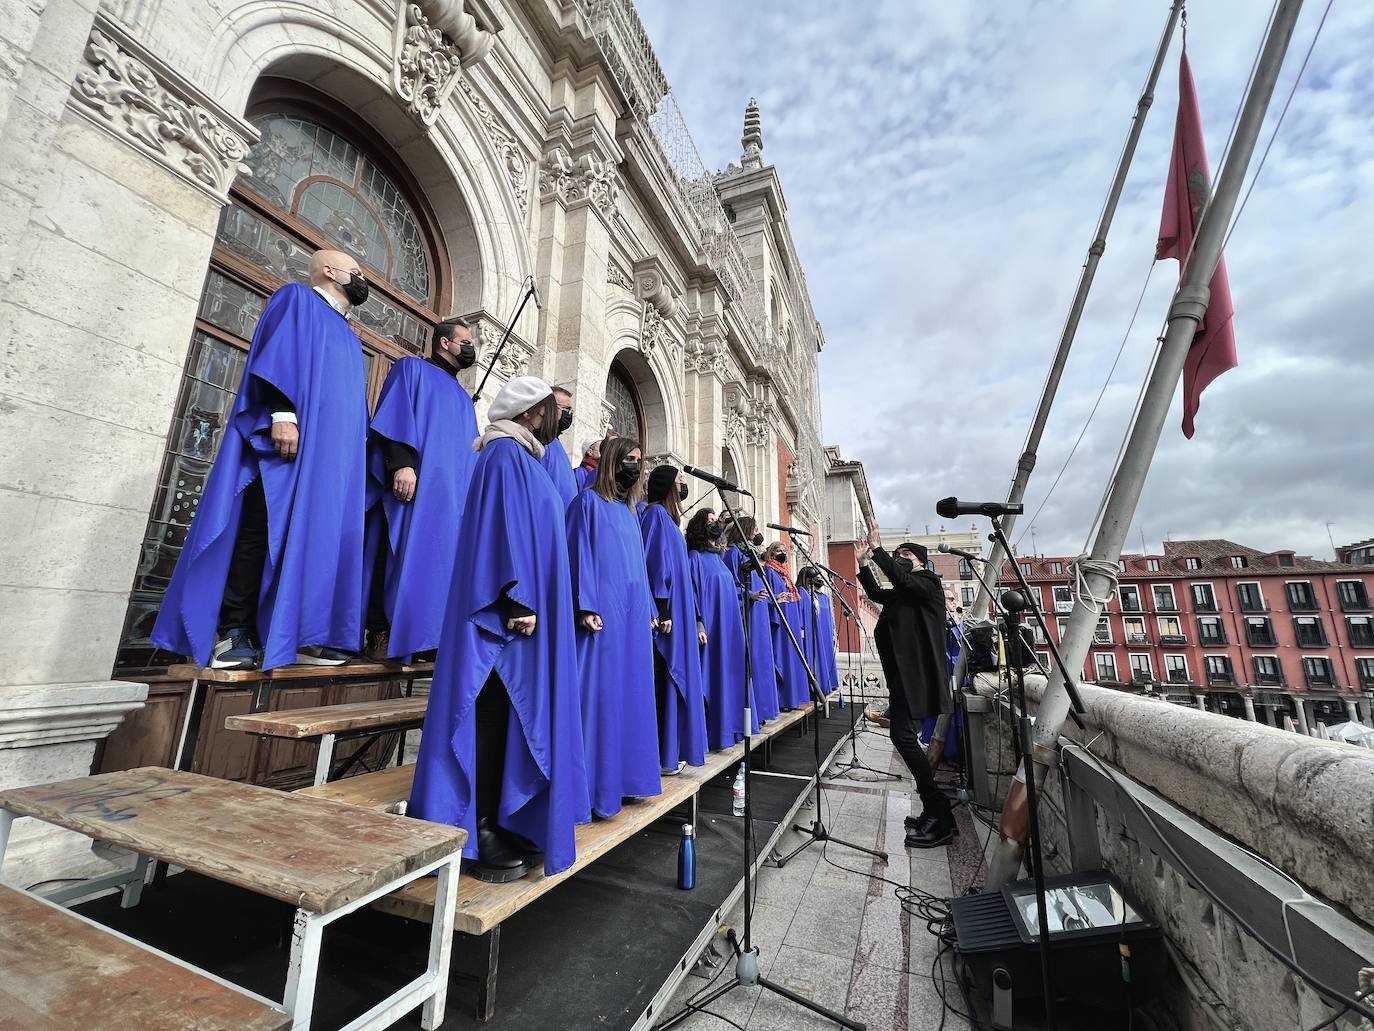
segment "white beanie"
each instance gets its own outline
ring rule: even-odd
[[[488,417],[492,420],[508,420],[522,414],[538,403],[552,394],[552,388],[540,378],[533,376],[519,376],[508,381],[495,396],[488,410]]]
[[[592,448],[601,444],[603,439],[600,437],[591,437],[583,440],[581,446],[581,454],[585,457]]]

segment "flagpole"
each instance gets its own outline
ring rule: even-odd
[[[1041,441],[1101,258],[1105,250],[1107,237],[1154,97],[1154,91],[1185,0],[1174,0],[1134,114],[1093,240],[1088,249],[1069,311],[1008,495],[1008,504],[1014,505],[1022,502],[1037,456]],[[936,767],[942,755],[950,716],[940,715],[928,746],[928,760]],[[995,542],[985,570],[993,581],[997,580],[1006,557],[1000,544]],[[971,612],[975,615],[986,612],[991,597],[987,577],[982,577]],[[961,644],[955,668],[956,691],[963,683],[969,655],[966,638]],[[1003,517],[1003,533],[1010,538],[1016,522],[1015,514]]]
[[[1195,233],[1192,256],[1171,303],[1166,333],[1113,481],[1089,558],[1078,567],[1086,589],[1078,593],[1060,648],[1064,666],[1053,671],[1043,695],[1035,721],[1032,754],[1037,787],[1045,781],[1070,704],[1064,681],[1065,668],[1076,677],[1083,668],[1103,602],[1115,587],[1118,560],[1192,343],[1210,299],[1209,284],[1221,256],[1224,241],[1303,0],[1278,0],[1252,83],[1236,125],[1232,145]],[[1003,808],[998,842],[989,861],[987,887],[992,890],[1017,877],[1029,827],[1023,758]]]

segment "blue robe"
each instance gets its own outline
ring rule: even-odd
[[[150,638],[156,646],[206,664],[213,648],[225,584],[242,514],[243,492],[254,480],[262,479],[268,518],[268,550],[264,564],[257,620],[265,670],[294,662],[299,647],[324,646],[353,651],[361,645],[367,406],[362,346],[344,318],[308,286],[292,283],[276,291],[266,304],[249,349],[242,381],[217,455]],[[299,428],[299,450],[293,462],[279,459],[271,442],[271,412],[262,384],[270,384],[294,404]]]
[[[475,701],[493,671],[509,693],[511,706],[497,823],[533,841],[544,852],[546,875],[566,869],[575,859],[574,824],[590,818],[581,730],[572,601],[562,502],[537,460],[513,439],[497,438],[477,455],[465,504],[465,527],[458,539],[455,568],[408,810],[412,816],[467,828],[469,835],[463,855],[477,858],[474,797]],[[528,637],[505,627],[503,593],[537,615],[536,632]]]
[[[696,629],[697,615],[690,564],[683,534],[660,503],[641,506],[639,517],[651,597],[668,599],[672,623],[671,634],[655,633],[655,647],[666,666],[670,683],[659,731],[661,767],[674,770],[681,759],[694,766],[704,765],[706,746],[706,724],[698,639]]]
[[[814,595],[819,605],[816,622],[816,634],[820,665],[817,676],[822,693],[827,695],[839,689],[840,684],[839,680],[833,604],[831,597],[823,592]]]
[[[798,586],[799,599],[794,609],[802,626],[802,638],[807,665],[816,679],[817,687],[824,693],[822,660],[817,631],[817,606],[815,597],[808,589]]]
[[[777,676],[777,689],[780,708],[784,710],[796,709],[810,702],[809,685],[805,670],[792,637],[804,648],[804,635],[797,601],[780,601],[773,627],[773,647]],[[766,572],[775,595],[781,599],[789,593],[786,583],[778,571],[766,567]],[[787,627],[791,627],[792,635],[788,634]]]
[[[580,465],[573,471],[575,487],[578,493],[590,487],[597,474],[597,469],[588,469]]]
[[[368,463],[371,510],[368,528],[368,556],[384,545],[388,552],[383,605],[390,625],[389,655],[403,656],[438,648],[444,612],[452,582],[463,507],[476,454],[471,449],[478,432],[473,402],[456,378],[431,362],[408,356],[394,363],[387,376],[372,421]],[[411,502],[400,502],[392,492],[382,444],[385,439],[408,446],[418,454],[416,493]]]
[[[745,598],[742,587],[740,591],[741,604],[749,604],[750,699],[753,724],[751,731],[756,732],[760,724],[777,717],[779,713],[776,670],[774,661],[772,640],[775,611],[766,597],[756,601],[751,596],[763,592],[763,583],[757,572],[751,572],[750,577],[749,598]],[[745,557],[737,547],[733,546],[723,552],[722,557],[737,585],[741,583]]]
[[[614,816],[621,808],[623,797],[653,796],[661,791],[654,689],[653,634],[654,605],[650,593],[638,520],[627,504],[607,500],[590,490],[579,493],[567,511],[567,540],[575,612],[600,615],[604,629],[594,632],[577,626],[576,645],[581,704],[581,722],[592,812],[600,817]]]
[[[713,750],[726,749],[743,739],[744,680],[745,676],[744,635],[738,587],[720,554],[715,552],[693,551],[689,555],[697,610],[707,635],[707,644],[701,648],[700,656],[706,708],[708,746]]]
[[[556,438],[545,450],[541,463],[548,473],[563,501],[565,510],[579,491],[570,460],[560,441]]]

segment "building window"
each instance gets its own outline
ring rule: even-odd
[[[1226,637],[1223,623],[1219,617],[1198,617],[1199,643],[1205,646],[1217,646],[1226,644]]]
[[[1113,682],[1118,682],[1115,656],[1109,653],[1097,653],[1094,657],[1097,679],[1098,683]]]
[[[1348,639],[1352,647],[1374,647],[1374,625],[1369,616],[1351,616],[1346,618]]]
[[[1099,618],[1094,633],[1094,644],[1111,644],[1112,640],[1110,622],[1108,618],[1104,616]]]
[[[1121,585],[1118,590],[1121,608],[1123,612],[1142,612],[1139,594],[1139,588],[1135,585]]]
[[[1304,674],[1309,687],[1334,687],[1335,683],[1333,667],[1330,658],[1323,657],[1303,657]]]
[[[1277,557],[1279,566],[1284,567],[1292,567],[1294,564],[1294,557],[1290,554],[1279,554]]]
[[[1067,617],[1061,617],[1056,617],[1056,624],[1058,633],[1058,637],[1061,642],[1063,641],[1069,621]]]
[[[1071,612],[1073,607],[1073,597],[1071,589],[1066,586],[1054,586],[1052,590],[1054,601],[1055,611],[1059,613]]]
[[[1028,577],[1032,575],[1032,565],[1028,562],[1020,563],[1020,569],[1023,576]]]
[[[431,330],[449,301],[442,287],[435,222],[418,195],[411,195],[402,173],[390,171],[389,157],[323,123],[329,119],[273,110],[249,115],[262,137],[245,162],[255,170],[235,183],[219,220],[130,597],[115,668],[120,673],[158,669],[177,658],[153,648],[149,636],[213,462],[225,433],[251,339],[269,295],[285,283],[307,281],[311,254],[319,248],[340,247],[358,256],[372,288],[368,302],[352,310],[350,322],[365,360],[368,397],[374,400],[394,359],[426,353]]]
[[[1119,572],[1125,572],[1127,568],[1126,560],[1122,559],[1118,559],[1117,563],[1117,567]]]
[[[1242,569],[1248,567],[1248,560],[1246,556],[1239,555],[1229,556],[1230,565],[1234,569]]]
[[[1129,659],[1132,672],[1132,681],[1138,684],[1149,683],[1153,678],[1153,674],[1150,656],[1146,654],[1131,654]]]
[[[1230,657],[1210,655],[1205,657],[1208,684],[1234,684],[1234,677]]]
[[[1048,675],[1051,668],[1050,660],[1050,656],[1048,652],[1036,652],[1036,657],[1042,671]]]
[[[1057,575],[1062,575],[1064,571],[1063,563],[1059,561],[1052,561],[1050,564],[1051,573]]]
[[[1194,557],[1187,557],[1185,560],[1185,568],[1194,571],[1202,569],[1202,562],[1200,558]]]
[[[1365,584],[1358,580],[1349,580],[1345,581],[1338,581],[1337,586],[1338,597],[1343,611],[1364,611],[1370,608],[1368,595]]]
[[[628,370],[618,361],[613,361],[607,379],[605,400],[613,409],[609,428],[618,435],[635,441],[647,449],[649,445],[645,438],[642,408],[634,381]]]
[[[1297,612],[1306,612],[1317,611],[1318,608],[1312,586],[1310,582],[1289,582],[1284,586],[1290,611]]]
[[[1033,643],[1037,645],[1046,645],[1047,641],[1043,630],[1038,622],[1033,622],[1029,624]]]
[[[963,606],[967,607],[972,606],[975,600],[975,593],[973,588],[965,586],[961,590],[961,598]]]
[[[1172,585],[1152,585],[1152,592],[1154,605],[1156,612],[1170,613],[1178,611],[1176,604]]]
[[[974,579],[974,573],[972,565],[969,559],[959,558],[958,571],[959,579],[964,580],[969,580]]]
[[[1123,617],[1123,622],[1126,644],[1149,644],[1145,628],[1145,622],[1142,616],[1130,617]]]
[[[1185,684],[1190,682],[1187,667],[1186,657],[1182,655],[1165,655],[1165,664],[1168,683]]]
[[[1281,686],[1283,682],[1282,668],[1279,659],[1274,656],[1254,656],[1253,663],[1257,686]]]
[[[1152,558],[1147,560],[1147,570],[1153,572],[1158,572],[1161,568],[1160,560],[1158,559]]]
[[[1356,658],[1356,668],[1359,686],[1366,689],[1374,688],[1374,658]]]
[[[1192,584],[1191,591],[1194,610],[1198,612],[1217,612],[1218,608],[1212,584]]]
[[[1320,617],[1294,617],[1294,622],[1297,644],[1304,647],[1314,647],[1327,645],[1328,641],[1324,631],[1324,627]]]
[[[1186,644],[1186,638],[1182,633],[1180,619],[1175,616],[1157,616],[1161,644],[1170,645]]]
[[[1238,583],[1236,587],[1239,609],[1243,612],[1263,612],[1267,611],[1259,583]]]
[[[1247,644],[1252,647],[1273,647],[1277,644],[1271,622],[1268,617],[1246,617],[1245,624]]]

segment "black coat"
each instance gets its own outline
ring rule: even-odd
[[[873,550],[872,558],[892,584],[890,588],[882,588],[866,565],[859,570],[859,580],[869,598],[883,607],[873,635],[891,696],[900,691],[913,717],[918,718],[952,711],[948,680],[945,640],[947,615],[943,584],[938,574],[926,570],[905,572],[883,548]]]

